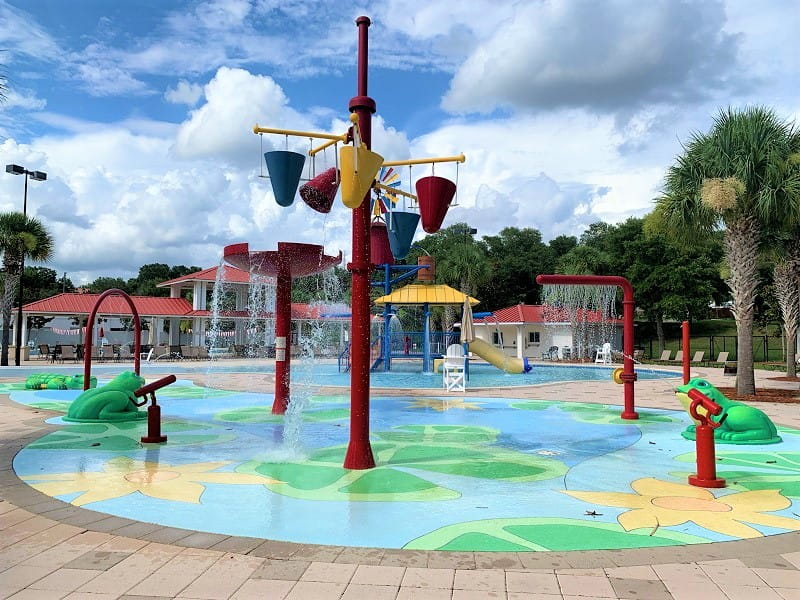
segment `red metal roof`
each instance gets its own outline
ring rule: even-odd
[[[80,314],[90,314],[100,294],[87,294],[63,293],[24,305],[22,310],[28,313],[38,313],[52,315],[65,314],[69,315]],[[140,315],[157,316],[184,316],[193,309],[190,302],[183,298],[170,298],[139,296],[131,296],[133,302]],[[105,299],[98,310],[98,314],[107,315],[132,315],[127,302],[120,296],[110,296]]]
[[[216,282],[218,267],[212,267],[203,270],[194,272],[174,279],[159,283],[156,287],[167,287],[179,283],[186,283],[198,281]],[[249,283],[250,277],[248,272],[231,266],[224,266],[223,279],[226,282],[241,283]]]
[[[493,324],[497,322],[504,324],[547,323],[560,322],[564,323],[569,322],[569,315],[566,309],[558,309],[537,305],[520,304],[493,311],[493,317],[475,318],[473,322],[483,324]],[[603,319],[600,311],[588,311],[578,310],[578,320],[582,322],[599,322]],[[621,324],[622,320],[614,319],[609,322]]]

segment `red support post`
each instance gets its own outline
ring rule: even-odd
[[[371,270],[370,253],[370,219],[371,209],[368,192],[360,206],[353,210],[352,231],[352,261],[348,266],[352,279],[351,356],[351,399],[350,438],[343,466],[348,469],[366,469],[374,467],[375,463],[369,439],[370,331],[369,293],[370,289],[369,275]],[[358,125],[361,139],[367,148],[371,148],[371,117],[376,109],[375,101],[367,95],[368,71],[368,29],[371,20],[364,15],[355,19],[358,27],[357,90],[358,95],[350,100],[349,109],[358,116]]]
[[[633,288],[626,278],[615,276],[580,275],[538,275],[535,281],[541,285],[553,284],[572,285],[615,285],[622,288],[623,292],[623,372],[620,377],[624,386],[624,407],[621,415],[621,419],[634,420],[639,418],[635,410],[634,393],[634,384],[637,378],[634,368],[633,354],[634,350],[634,305]]]
[[[682,332],[682,348],[683,354],[682,358],[683,376],[683,384],[687,384],[691,378],[690,373],[690,354],[691,350],[690,345],[690,323],[687,321],[683,321],[681,326]]]
[[[84,338],[84,391],[88,390],[90,386],[91,372],[91,357],[93,328],[96,315],[100,306],[105,298],[112,296],[121,296],[127,303],[133,316],[134,332],[134,370],[137,375],[140,375],[141,326],[140,317],[131,297],[125,292],[116,288],[112,288],[103,292],[96,301],[88,318]]]
[[[691,389],[687,395],[692,399],[689,410],[690,416],[700,423],[696,425],[695,432],[697,473],[688,477],[688,483],[697,487],[714,488],[721,488],[726,486],[725,480],[716,476],[716,467],[714,430],[720,424],[710,419],[711,415],[719,415],[722,411],[720,406],[703,393],[695,389]],[[700,405],[705,409],[706,413],[698,413],[697,409]]]
[[[285,415],[289,402],[290,396],[291,320],[291,293],[292,281],[289,262],[282,260],[278,264],[278,271],[276,280],[275,362],[275,396],[271,414]]]
[[[148,429],[147,436],[140,437],[142,443],[163,443],[167,441],[167,436],[161,434],[161,408],[157,403],[155,391],[176,381],[175,375],[170,375],[144,386],[135,391],[134,396],[139,397],[146,396],[145,403],[149,397],[151,404],[148,408]],[[141,407],[141,402],[136,404]]]

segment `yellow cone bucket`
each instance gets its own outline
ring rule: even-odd
[[[363,201],[365,196],[371,187],[376,176],[384,160],[382,156],[363,147],[355,149],[351,146],[343,146],[340,150],[340,165],[342,200],[346,207],[353,209],[358,208]]]

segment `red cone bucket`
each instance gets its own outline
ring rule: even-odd
[[[445,217],[456,190],[455,184],[446,178],[434,176],[420,178],[416,183],[416,188],[422,224],[424,231],[431,234],[439,230]]]
[[[416,213],[400,211],[392,211],[384,213],[386,219],[388,232],[388,237],[392,253],[395,259],[401,260],[405,258],[409,252],[416,229],[421,217]]]
[[[390,264],[394,264],[394,260],[389,241],[386,225],[379,221],[371,223],[370,234],[370,257],[371,263],[375,265]]]
[[[293,202],[305,160],[305,156],[296,152],[286,151],[272,151],[264,154],[265,159],[275,198],[278,204],[284,207],[290,206]]]
[[[339,180],[338,173],[336,168],[330,168],[325,171],[300,187],[299,194],[303,201],[313,209],[318,212],[323,213],[329,213],[333,204],[339,185]]]

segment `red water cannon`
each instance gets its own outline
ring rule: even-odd
[[[722,407],[697,389],[690,389],[688,395],[692,402],[689,407],[689,415],[698,422],[695,429],[697,473],[688,477],[689,484],[700,487],[713,488],[721,488],[726,486],[725,480],[716,477],[716,465],[714,435],[714,430],[721,425],[725,417],[716,423],[710,417],[721,415]],[[705,413],[698,413],[699,406],[704,409]]]
[[[144,397],[144,400],[139,403],[135,402],[136,406],[144,406],[148,401],[152,402],[148,408],[148,430],[147,435],[141,438],[141,443],[163,443],[167,441],[167,436],[161,435],[161,408],[157,403],[155,392],[160,389],[176,381],[176,375],[170,375],[146,385],[134,391],[134,396],[138,398]]]

